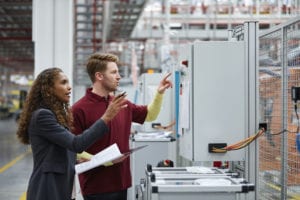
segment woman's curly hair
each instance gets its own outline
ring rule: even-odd
[[[34,111],[40,108],[46,108],[51,110],[55,115],[59,124],[70,129],[72,124],[73,120],[69,104],[61,101],[54,95],[54,84],[60,72],[64,72],[59,68],[48,68],[40,73],[35,80],[28,94],[22,111],[20,117],[17,133],[17,135],[20,141],[25,144],[30,144],[28,129],[32,115]]]

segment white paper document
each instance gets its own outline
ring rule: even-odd
[[[75,165],[75,170],[77,174],[78,174],[82,173],[99,166],[104,165],[107,163],[111,162],[114,164],[121,162],[126,158],[133,152],[137,150],[141,149],[147,146],[148,145],[145,145],[131,149],[129,151],[122,154],[119,149],[119,148],[116,143],[115,143],[98,153],[93,156],[90,161],[88,161],[81,163]]]
[[[151,132],[139,132],[134,135],[134,138],[137,139],[153,139],[162,138],[166,138],[172,135],[172,131],[155,131]]]

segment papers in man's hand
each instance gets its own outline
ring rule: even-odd
[[[92,157],[90,161],[85,162],[78,164],[75,165],[75,170],[77,174],[78,174],[82,173],[99,166],[104,165],[109,165],[108,163],[116,164],[117,163],[121,162],[127,158],[131,153],[142,148],[146,147],[147,145],[142,146],[132,149],[129,151],[122,154],[119,149],[116,143],[112,145],[103,150]]]

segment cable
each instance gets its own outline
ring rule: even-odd
[[[216,153],[224,153],[228,151],[237,150],[241,149],[247,146],[259,137],[264,133],[267,131],[263,128],[261,128],[256,134],[245,139],[241,141],[231,145],[221,148],[219,148],[213,147],[212,151]],[[292,98],[294,101],[294,108],[297,120],[297,128],[296,132],[287,130],[288,129],[283,129],[283,130],[277,133],[272,133],[269,135],[279,135],[286,132],[289,133],[295,133],[299,134],[299,137],[297,134],[297,138],[298,136],[300,139],[299,127],[300,127],[300,123],[299,116],[297,110],[297,101],[299,97],[295,93],[294,96],[292,93]],[[299,152],[300,150],[300,140],[299,138]],[[292,90],[296,93],[295,89],[292,88]],[[297,139],[296,141],[298,141]]]
[[[297,133],[299,133],[299,116],[297,110],[297,103],[295,103],[294,106],[294,108],[297,120],[298,123],[297,128]]]
[[[215,153],[224,153],[228,151],[237,150],[241,149],[247,146],[259,137],[265,132],[265,129],[263,128],[259,130],[256,134],[249,137],[241,141],[231,145],[221,148],[215,148],[215,147],[211,150]]]
[[[160,125],[156,125],[152,128],[159,130],[167,131],[171,131],[172,129],[172,125],[173,127],[176,123],[175,119],[174,121],[173,121],[169,124],[165,126]]]
[[[215,148],[215,147],[211,150],[215,153],[224,153],[228,151],[238,150],[243,148],[247,146],[259,137],[264,133],[265,133],[265,129],[263,128],[256,133],[256,134],[249,137],[241,141],[231,145],[221,148]],[[279,135],[286,132],[289,133],[298,133],[298,129],[297,132],[286,130],[288,129],[283,129],[283,130],[277,133],[271,133],[271,135]]]

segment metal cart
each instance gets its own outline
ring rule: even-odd
[[[247,193],[254,190],[254,185],[243,180],[238,178],[232,178],[228,176],[216,176],[204,175],[200,177],[196,175],[194,178],[187,178],[180,177],[176,179],[172,178],[168,178],[152,181],[146,186],[150,192],[147,196],[147,200],[180,200],[184,199],[195,200],[235,200],[239,199],[239,193]]]
[[[220,178],[224,177],[237,178],[238,174],[228,171],[228,169],[221,169],[213,167],[209,168],[209,167],[196,166],[188,167],[170,167],[172,168],[164,167],[152,167],[152,165],[148,164],[145,171],[145,178],[141,179],[137,194],[138,194],[137,199],[146,200],[150,200],[152,195],[152,189],[151,185],[155,182],[167,181],[173,181],[178,182],[178,180],[186,182],[200,178],[205,178],[216,177]]]

